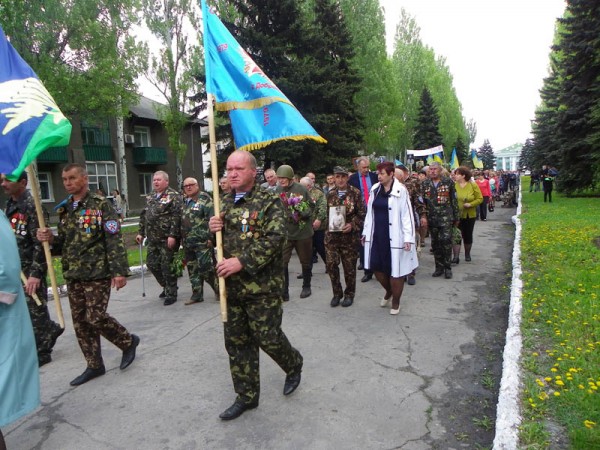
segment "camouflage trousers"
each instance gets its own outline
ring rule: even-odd
[[[39,287],[36,293],[42,305],[38,306],[33,298],[26,294],[26,299],[34,333],[38,357],[42,357],[51,354],[57,338],[60,333],[61,329],[60,325],[53,321],[50,316],[47,304],[47,285],[45,279],[42,279]]]
[[[100,337],[102,336],[123,351],[127,349],[132,343],[132,336],[121,324],[106,312],[110,295],[111,279],[90,281],[67,281],[68,295],[74,328],[78,342],[89,368],[98,368],[104,365],[101,353]]]
[[[453,236],[453,226],[451,222],[447,225],[441,226],[429,226],[429,230],[431,237],[431,246],[432,246],[436,269],[451,269],[452,248]]]
[[[225,346],[229,356],[230,368],[234,389],[237,394],[237,399],[247,403],[259,401],[260,391],[259,349],[261,349],[275,361],[287,375],[301,369],[303,362],[302,354],[291,345],[281,328],[282,318],[282,298],[278,296],[247,296],[241,298],[229,295],[227,308],[228,320],[224,325],[224,334]]]
[[[177,298],[177,276],[172,267],[175,253],[177,249],[169,249],[165,243],[156,243],[148,242],[146,263],[148,268],[155,278],[161,287],[163,287],[167,298]]]
[[[193,293],[194,300],[203,300],[203,285],[205,280],[209,284],[215,293],[218,300],[218,294],[219,290],[215,270],[215,261],[213,248],[185,248],[185,255],[189,277]]]
[[[339,298],[348,297],[353,299],[355,295],[356,281],[356,264],[358,257],[358,252],[355,244],[353,240],[349,240],[346,242],[326,242],[325,246],[326,252],[326,264],[327,272],[330,278],[333,292],[333,296]],[[340,279],[340,272],[339,268],[340,260],[343,268],[346,287],[343,291]]]

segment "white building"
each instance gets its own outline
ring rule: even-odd
[[[513,171],[518,170],[520,157],[523,146],[523,144],[517,143],[493,153],[496,158],[495,167],[496,171],[497,170]]]

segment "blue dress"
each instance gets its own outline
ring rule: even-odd
[[[390,277],[392,272],[391,263],[392,260],[391,255],[389,228],[389,206],[388,202],[389,196],[389,192],[386,193],[382,185],[375,194],[376,196],[372,202],[374,230],[372,241],[370,260],[370,270],[377,272],[381,272]]]
[[[20,275],[21,268],[18,250],[14,233],[4,213],[0,211],[0,295],[5,302],[16,297],[13,304],[0,303],[0,427],[9,424],[30,412],[39,406],[40,402],[38,361],[36,348],[32,326],[21,282]]]

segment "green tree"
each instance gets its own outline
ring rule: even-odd
[[[533,158],[534,144],[532,139],[528,138],[522,148],[520,156],[518,165],[519,169],[524,170],[533,170],[535,167],[533,163]]]
[[[482,161],[483,165],[483,169],[493,170],[496,159],[492,146],[490,144],[489,140],[485,139],[483,145],[479,148],[478,153],[478,158]]]
[[[456,153],[460,164],[463,165],[467,162],[469,154],[469,149],[467,143],[466,144],[461,135],[459,135],[456,140],[453,147],[456,149]]]
[[[0,23],[13,46],[38,75],[61,109],[67,116],[84,118],[101,118],[127,115],[129,106],[138,100],[136,80],[141,61],[145,59],[145,46],[137,41],[131,34],[132,27],[139,22],[138,16],[140,4],[138,0],[79,0],[75,2],[67,2],[59,0],[32,1],[12,0],[0,0]]]
[[[439,119],[438,112],[428,89],[424,88],[421,94],[419,113],[415,130],[415,134],[413,142],[413,148],[418,149],[426,149],[442,144],[442,137],[438,129]]]
[[[198,40],[199,32],[197,28],[200,22],[196,13],[197,3],[190,0],[143,0],[145,22],[148,28],[158,40],[161,46],[157,54],[153,55],[147,68],[147,77],[163,96],[167,104],[165,108],[160,108],[158,112],[167,132],[169,147],[176,157],[177,165],[177,184],[181,185],[183,178],[181,165],[188,148],[181,140],[181,134],[189,119],[186,111],[193,110],[189,100],[195,90],[195,75],[202,72],[202,56]]]

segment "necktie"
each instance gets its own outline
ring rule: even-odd
[[[363,175],[362,178],[363,196],[364,194],[365,203],[368,204],[369,196],[369,191],[367,183],[366,176]]]

